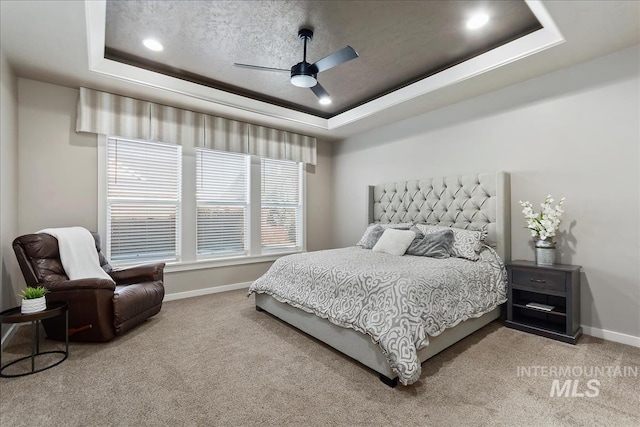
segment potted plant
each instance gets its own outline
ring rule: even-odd
[[[22,301],[21,304],[21,314],[27,314],[42,311],[46,309],[46,300],[45,295],[48,291],[45,287],[41,286],[36,287],[26,287],[21,294]]]
[[[562,206],[565,199],[564,197],[557,203],[555,207],[551,204],[555,201],[549,194],[541,205],[541,212],[534,212],[533,206],[529,201],[523,202],[519,202],[523,208],[523,213],[527,222],[527,226],[535,240],[536,254],[536,263],[540,265],[553,265],[555,262],[555,245],[554,238],[561,222],[561,218],[563,213]]]

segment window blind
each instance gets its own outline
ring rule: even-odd
[[[107,146],[107,172],[108,176],[107,189],[107,254],[110,259],[117,262],[157,260],[173,261],[179,259],[179,233],[181,194],[181,147],[176,145],[109,138]]]
[[[297,162],[268,159],[261,159],[262,186],[261,197],[261,241],[263,249],[284,249],[299,248],[301,244],[302,205],[301,200],[301,164]]]
[[[196,149],[197,157],[196,173],[197,177],[196,190],[197,212],[197,256],[212,256],[242,254],[247,253],[247,215],[249,204],[248,199],[249,155],[230,153],[207,149]]]

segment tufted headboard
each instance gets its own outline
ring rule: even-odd
[[[465,229],[480,230],[487,226],[488,236],[485,242],[495,248],[504,261],[510,261],[510,187],[509,176],[506,172],[461,175],[400,182],[370,186],[369,222],[389,223],[414,222],[448,226]]]

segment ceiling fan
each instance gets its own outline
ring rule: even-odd
[[[347,46],[311,64],[306,61],[307,47],[307,43],[313,39],[313,31],[309,29],[304,28],[299,30],[298,37],[304,42],[303,61],[296,64],[289,69],[284,69],[251,65],[238,63],[234,63],[235,66],[254,70],[284,72],[290,72],[291,82],[294,86],[309,88],[316,96],[321,104],[331,104],[331,99],[329,93],[321,86],[317,79],[317,74],[359,57],[358,53],[351,47]]]

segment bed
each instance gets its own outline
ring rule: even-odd
[[[506,279],[503,262],[510,259],[510,191],[508,173],[498,173],[461,175],[376,185],[369,188],[369,223],[387,227],[402,223],[415,223],[450,227],[461,236],[464,230],[482,231],[486,237],[475,261],[453,257],[445,260],[405,255],[400,257],[357,247],[353,247],[291,255],[278,259],[268,272],[251,285],[248,294],[255,294],[256,310],[265,311],[325,343],[377,372],[384,383],[390,386],[413,383],[419,378],[421,363],[499,317],[501,306],[506,299]]]

